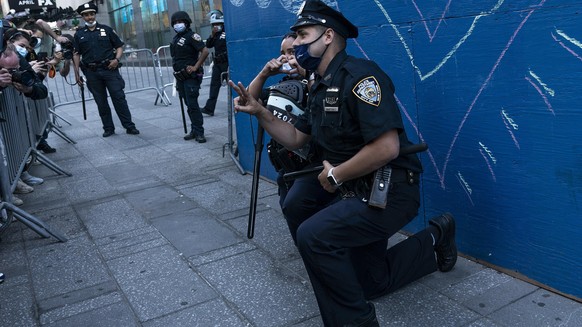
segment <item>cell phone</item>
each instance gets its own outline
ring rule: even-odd
[[[39,52],[37,55],[37,61],[46,61],[44,62],[48,61],[48,56],[47,52]]]

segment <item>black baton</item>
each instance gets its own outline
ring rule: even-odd
[[[180,104],[181,108],[182,120],[183,121],[184,133],[187,134],[188,132],[187,126],[186,124],[185,113],[184,108],[183,99],[181,95],[179,95]]]
[[[255,224],[256,212],[258,193],[258,188],[260,173],[261,155],[263,146],[264,128],[259,124],[257,132],[257,140],[255,146],[255,154],[253,172],[253,176],[251,194],[249,213],[248,225],[247,236],[251,240],[254,236],[254,228]]]
[[[303,176],[307,175],[321,172],[323,170],[323,166],[318,166],[303,170],[287,173],[283,175],[284,181],[291,181]],[[400,148],[399,155],[404,155],[422,152],[428,149],[428,145],[425,143],[418,144],[414,144],[404,147]]]
[[[84,80],[82,76],[80,77],[81,83],[82,84],[79,84],[81,96],[82,102],[83,116],[84,120],[87,120],[86,106],[85,102],[84,85]]]

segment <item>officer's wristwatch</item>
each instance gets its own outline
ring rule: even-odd
[[[330,169],[327,174],[327,178],[330,184],[335,187],[338,187],[342,185],[342,182],[338,183],[337,180],[333,174],[333,171],[335,167],[334,167]]]

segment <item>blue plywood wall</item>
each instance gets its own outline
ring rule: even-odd
[[[425,170],[423,178],[423,205],[420,217],[406,228],[412,232],[422,229],[432,216],[443,211],[451,211],[458,220],[458,239],[460,250],[465,254],[518,273],[570,295],[582,297],[582,1],[554,0],[474,1],[462,0],[372,0],[368,1],[325,1],[331,6],[340,9],[360,30],[360,38],[348,41],[348,53],[374,60],[390,75],[396,86],[396,94],[411,140],[428,142],[430,149],[421,155]],[[269,58],[277,57],[281,37],[295,20],[295,14],[302,1],[224,0],[232,79],[248,84]],[[256,122],[245,114],[236,114],[236,124],[240,161],[245,169],[252,171]],[[264,153],[262,175],[274,180],[275,174]]]

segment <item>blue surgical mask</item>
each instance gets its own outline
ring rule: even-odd
[[[186,30],[186,26],[185,23],[177,23],[173,25],[174,30],[178,33],[184,32]]]
[[[15,45],[15,47],[17,51],[22,57],[26,57],[27,53],[28,55],[28,50],[24,47],[17,45]]]
[[[324,31],[318,38],[313,41],[309,43],[299,45],[294,47],[295,57],[299,65],[303,68],[309,71],[316,71],[321,61],[322,57],[314,57],[309,54],[309,47],[314,43],[320,39],[325,33]],[[327,49],[327,45],[324,52],[324,54]]]

